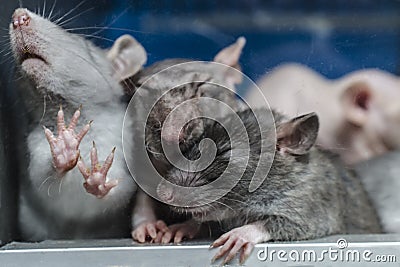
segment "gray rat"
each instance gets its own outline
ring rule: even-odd
[[[133,119],[135,144],[140,144],[144,142],[151,161],[159,173],[163,174],[170,168],[170,164],[163,151],[161,144],[162,140],[171,146],[179,144],[180,150],[185,150],[185,146],[190,140],[198,138],[202,133],[204,129],[203,121],[195,118],[201,117],[202,107],[196,103],[196,99],[203,97],[209,97],[220,101],[230,106],[235,110],[240,109],[234,90],[234,85],[241,82],[242,74],[234,68],[239,68],[238,61],[246,40],[241,36],[235,43],[221,50],[214,58],[215,63],[205,62],[196,62],[185,59],[170,59],[158,62],[140,71],[130,79],[133,97],[139,99],[128,112]],[[166,231],[166,223],[156,220],[155,209],[161,209],[160,205],[155,208],[156,203],[143,192],[139,192],[137,198],[132,236],[136,241],[145,242],[145,237],[149,236],[154,239],[159,231]],[[146,179],[138,174],[137,169],[143,165],[140,159],[134,159],[130,160],[128,156],[127,161],[134,161],[134,175],[138,179]],[[194,101],[184,106],[171,116],[172,110],[189,100]],[[145,124],[145,140],[140,140],[142,134],[136,130]],[[179,133],[179,125],[185,121],[187,122]],[[217,112],[216,116],[225,116],[216,108]],[[164,123],[168,116],[171,123]]]
[[[242,155],[239,145],[232,143],[240,132],[236,124],[228,124],[234,118],[232,114],[225,117],[222,124],[216,123],[206,129],[202,137],[213,139],[217,149],[215,159],[206,169],[198,171],[195,163],[188,172],[173,167],[166,175],[166,181],[162,181],[156,190],[165,203],[173,205],[177,200],[199,198],[198,206],[171,206],[173,211],[192,214],[193,219],[170,229],[174,229],[164,234],[168,238],[179,242],[182,237],[194,237],[197,233],[200,223],[212,221],[219,222],[224,233],[213,243],[211,247],[222,247],[215,256],[215,260],[225,255],[224,264],[233,259],[237,252],[242,251],[240,258],[242,263],[250,254],[255,244],[273,240],[281,240],[288,241],[310,239],[335,234],[350,234],[381,233],[381,228],[377,215],[358,177],[351,171],[345,168],[336,155],[313,146],[317,136],[319,124],[317,114],[311,113],[288,120],[277,112],[273,113],[276,127],[276,136],[272,120],[270,129],[266,131],[266,138],[276,137],[276,150],[271,147],[265,153],[273,153],[274,159],[270,170],[261,186],[253,192],[249,192],[249,185],[255,169],[259,163],[261,143],[265,141],[261,139],[260,129],[254,114],[262,118],[262,112],[248,109],[237,114],[243,123],[248,135],[250,148],[248,160],[244,174],[232,189],[216,201],[208,202],[212,195],[203,191],[201,197],[197,188],[217,180],[227,169],[228,162],[234,166],[227,174],[232,179],[239,175],[241,166],[236,166]],[[199,141],[193,143],[192,148],[182,153],[189,159],[194,160],[200,157]],[[175,189],[168,182],[176,185],[193,188],[190,195],[175,194]],[[223,125],[231,125],[233,135],[229,138]],[[271,141],[265,145],[274,145]],[[201,153],[207,153],[206,149]]]
[[[68,32],[49,20],[20,7],[14,11],[9,30],[11,46],[19,71],[17,88],[27,113],[29,127],[26,139],[28,162],[26,177],[22,177],[21,182],[19,205],[19,222],[22,240],[37,240],[67,238],[88,238],[121,237],[129,235],[129,203],[136,190],[136,186],[123,160],[121,135],[125,105],[120,100],[124,93],[121,81],[137,72],[146,61],[146,54],[142,46],[133,38],[127,35],[120,37],[109,51],[101,49],[82,37]],[[53,127],[57,118],[57,137],[48,127]],[[86,168],[84,162],[91,162],[90,168]],[[65,124],[64,117],[70,119],[69,125]],[[94,125],[88,124],[89,120],[94,120]],[[105,160],[103,165],[100,160]]]
[[[355,168],[361,179],[375,206],[381,220],[384,231],[390,233],[400,233],[400,213],[399,209],[400,197],[399,193],[400,185],[399,173],[400,151],[394,151],[357,164]]]

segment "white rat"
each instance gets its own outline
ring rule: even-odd
[[[317,142],[322,147],[332,150],[341,155],[342,159],[348,164],[353,164],[382,154],[388,151],[400,148],[400,139],[398,135],[400,128],[400,106],[396,100],[400,98],[400,79],[395,75],[376,69],[367,69],[356,71],[335,80],[329,80],[305,66],[297,64],[284,64],[266,75],[258,81],[258,85],[265,96],[271,107],[291,117],[304,113],[316,112],[320,119],[320,131]],[[259,106],[263,104],[256,89],[251,89],[245,98],[249,103]]]
[[[120,37],[109,51],[102,50],[80,36],[69,33],[54,23],[26,9],[20,8],[14,11],[9,31],[11,45],[19,71],[18,89],[25,106],[29,120],[29,131],[26,138],[29,161],[27,176],[21,178],[19,214],[20,231],[23,240],[37,240],[67,238],[90,238],[121,237],[129,235],[130,216],[129,203],[136,190],[136,186],[126,167],[122,152],[122,128],[125,105],[119,100],[124,93],[120,82],[138,71],[146,61],[146,54],[142,46],[133,38],[127,35]],[[57,135],[48,128],[55,124],[57,117]],[[64,121],[64,116],[70,121],[68,126]],[[98,162],[105,159],[104,165]],[[90,119],[95,122],[90,126]]]
[[[355,168],[361,178],[361,179],[375,206],[381,221],[384,231],[388,233],[400,233],[400,211],[398,206],[400,202],[400,194],[399,196],[400,182],[399,176],[400,170],[399,164],[400,158],[400,151],[394,151],[360,163],[355,166]]]

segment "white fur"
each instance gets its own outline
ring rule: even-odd
[[[400,96],[400,79],[392,74],[383,71],[372,69],[367,69],[354,72],[335,80],[329,80],[316,72],[302,65],[292,63],[283,65],[278,67],[258,81],[258,85],[271,107],[291,117],[316,111],[320,120],[320,129],[317,143],[323,147],[333,150],[342,156],[347,163],[352,164],[383,153],[390,149],[400,148],[400,139],[398,133],[400,129],[400,106],[397,102]],[[352,127],[347,118],[348,112],[345,108],[342,96],[346,89],[360,81],[372,92],[365,123],[359,127]],[[265,104],[256,89],[252,88],[246,96],[246,100],[252,105],[259,107]],[[386,145],[390,143],[390,148]]]
[[[96,47],[92,43],[77,35],[71,34],[47,20],[26,10],[18,9],[15,14],[27,12],[31,18],[28,30],[24,32],[24,39],[35,53],[41,55],[48,64],[32,64],[28,61],[21,65],[22,74],[30,83],[30,87],[21,88],[21,95],[25,100],[34,120],[30,125],[37,125],[29,134],[27,140],[29,158],[28,179],[21,181],[19,218],[21,231],[24,239],[37,240],[67,236],[78,238],[92,235],[84,233],[83,226],[91,223],[93,231],[99,219],[107,219],[111,226],[130,201],[136,190],[136,186],[125,164],[122,145],[122,128],[125,109],[119,98],[123,95],[123,89],[117,80],[113,79],[112,59],[107,59],[106,51]],[[68,104],[64,108],[67,126],[74,111],[81,105],[83,106],[76,133],[90,120],[94,121],[88,133],[83,139],[79,147],[81,155],[86,165],[90,167],[90,150],[95,140],[100,164],[104,161],[114,147],[116,147],[114,160],[106,179],[118,179],[118,184],[101,200],[86,192],[83,186],[84,178],[76,166],[64,175],[59,177],[53,166],[49,143],[47,142],[42,126],[56,126],[58,104],[51,100],[52,95],[62,98]],[[20,32],[11,26],[10,31],[11,45],[18,61],[21,47]],[[43,93],[47,100],[47,108],[41,121],[39,119],[43,113]],[[72,233],[66,232],[65,227],[71,227],[73,221]],[[110,229],[95,229],[101,233]],[[133,140],[130,136],[126,140]]]

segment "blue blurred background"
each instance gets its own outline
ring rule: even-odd
[[[67,18],[75,17],[65,26],[72,28],[108,26],[101,32],[93,28],[74,32],[102,36],[92,38],[95,43],[103,47],[109,47],[112,43],[108,39],[114,40],[124,33],[130,33],[141,42],[149,54],[148,64],[166,58],[176,57],[209,60],[223,47],[231,43],[239,36],[244,35],[248,41],[241,60],[244,72],[256,80],[272,68],[283,62],[299,62],[307,65],[330,78],[336,78],[356,69],[367,68],[378,68],[395,73],[399,73],[400,43],[400,0],[356,0],[352,1],[342,0],[300,0],[296,1],[282,0],[264,1],[260,0],[210,1],[205,0],[173,1],[122,1],[110,0],[56,1],[55,10],[59,16],[76,7]],[[22,0],[23,6],[43,11],[45,0]],[[13,9],[19,5],[18,1],[9,1],[10,8],[3,13],[2,23],[8,23]],[[47,13],[55,2],[46,0]]]
[[[303,1],[277,1],[242,0],[234,1],[137,1],[127,10],[126,1],[120,1],[112,6],[114,15],[123,14],[112,26],[135,29],[144,32],[133,34],[148,50],[150,63],[168,57],[186,57],[200,59],[210,59],[222,47],[234,41],[237,36],[244,35],[248,41],[241,60],[244,72],[255,80],[272,68],[283,62],[299,62],[307,65],[330,78],[336,78],[356,69],[375,67],[395,73],[399,72],[400,40],[400,1],[346,1],[342,0],[330,1],[313,0]],[[106,31],[107,37],[114,39],[119,33],[115,31]]]

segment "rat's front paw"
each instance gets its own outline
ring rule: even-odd
[[[77,124],[80,114],[80,108],[74,114],[68,127],[65,124],[64,117],[64,113],[61,106],[57,116],[57,127],[58,135],[56,138],[53,134],[48,128],[44,127],[45,135],[50,145],[50,148],[53,160],[53,164],[58,173],[62,174],[70,170],[76,166],[80,153],[78,147],[81,141],[86,134],[89,130],[91,122],[84,126],[82,130],[77,135],[75,132],[75,128]]]
[[[110,190],[118,184],[118,180],[112,180],[107,182],[107,174],[112,164],[114,156],[115,147],[106,159],[103,165],[99,164],[98,160],[97,151],[94,141],[93,146],[90,153],[91,161],[91,168],[87,168],[83,162],[82,158],[79,158],[78,167],[83,176],[85,180],[84,184],[83,184],[87,192],[97,197],[98,198],[102,198],[108,194]]]
[[[159,243],[167,244],[173,241],[175,244],[179,243],[185,238],[189,239],[193,239],[198,233],[200,229],[200,224],[197,223],[193,221],[190,220],[183,223],[175,224],[168,226],[169,231],[165,232],[162,236],[157,237],[156,241]]]
[[[131,234],[133,239],[140,243],[144,243],[147,239],[148,240],[152,243],[160,243],[159,241],[155,242],[157,238],[158,237],[162,235],[164,233],[168,231],[168,227],[166,225],[164,221],[160,220],[157,221],[145,222],[141,224],[133,230]]]
[[[212,261],[213,262],[222,257],[226,255],[222,265],[224,265],[232,260],[239,251],[241,251],[240,258],[240,264],[243,264],[250,255],[255,245],[260,242],[269,240],[269,235],[264,231],[260,225],[254,224],[250,224],[240,227],[236,228],[224,234],[215,241],[213,243],[209,248],[213,248],[222,246],[214,257]]]

